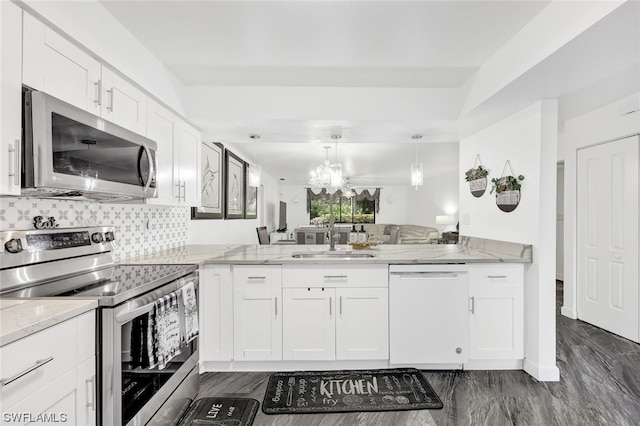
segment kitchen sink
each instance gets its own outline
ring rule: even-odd
[[[372,258],[376,255],[369,253],[341,252],[300,252],[292,254],[292,258],[317,259],[343,259],[366,258]]]

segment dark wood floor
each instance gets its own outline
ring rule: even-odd
[[[423,373],[444,403],[444,409],[397,412],[378,412],[335,414],[266,415],[260,411],[253,425],[338,425],[342,426],[355,425],[438,425],[480,425],[583,426],[594,425],[631,426],[640,424],[640,345],[629,341],[580,321],[572,320],[558,314],[563,292],[559,281],[557,287],[557,362],[561,377],[560,383],[538,382],[522,371],[424,371]],[[202,375],[199,398],[210,396],[228,396],[254,398],[262,402],[269,373],[209,373]]]

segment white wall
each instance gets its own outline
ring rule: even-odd
[[[638,133],[640,132],[640,111],[628,114],[630,105],[640,105],[640,91],[625,97],[617,101],[566,121],[564,125],[564,132],[561,136],[562,141],[564,164],[565,219],[564,240],[564,299],[561,313],[571,318],[577,318],[576,283],[576,224],[577,150],[583,147]]]
[[[188,239],[187,244],[258,244],[256,228],[260,226],[266,226],[271,231],[276,228],[277,212],[279,200],[279,193],[278,182],[270,176],[262,173],[262,186],[258,193],[258,208],[257,219],[228,219],[190,220],[188,224]]]
[[[521,110],[468,138],[461,141],[460,148],[460,231],[463,235],[531,244],[533,248],[533,263],[525,265],[525,370],[540,380],[558,380],[559,374],[555,360],[555,205],[557,138],[557,101],[539,101]],[[515,175],[524,175],[521,193],[521,203],[513,212],[507,213],[500,211],[495,204],[495,195],[487,192],[480,198],[474,198],[462,176],[465,171],[473,166],[477,154],[479,153],[483,164],[489,171],[489,179],[501,176],[506,160],[510,160]]]
[[[435,220],[436,215],[452,215],[456,221],[458,206],[458,171],[452,171],[432,179],[425,179],[425,184],[416,191],[411,186],[393,185],[386,185],[381,188],[379,211],[376,215],[376,223],[385,224],[413,224],[436,227]],[[288,228],[292,230],[301,225],[309,225],[309,215],[306,210],[306,188],[292,185],[280,185],[280,200],[287,202],[287,214]],[[451,226],[447,226],[445,230],[454,230],[455,222]]]

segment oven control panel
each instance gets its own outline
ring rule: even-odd
[[[74,228],[45,230],[42,229],[32,230],[0,231],[0,262],[3,267],[8,267],[24,265],[35,262],[41,262],[105,252],[109,252],[116,248],[116,244],[113,227],[101,227]]]

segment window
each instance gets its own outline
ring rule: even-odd
[[[357,200],[356,197],[348,198],[341,196],[336,196],[334,200],[333,211],[334,209],[334,219],[336,223],[375,223],[375,199],[365,199]],[[329,195],[325,194],[321,197],[310,200],[310,218],[312,221],[317,218],[322,218],[325,222],[329,222],[330,213],[329,206]]]

